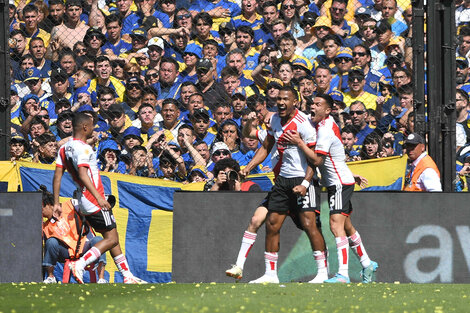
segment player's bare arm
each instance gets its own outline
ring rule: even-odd
[[[240,173],[242,177],[246,177],[251,170],[253,169],[266,159],[266,158],[274,145],[274,137],[268,135],[264,141],[263,142],[262,146],[258,149],[253,158],[246,167],[241,170]]]
[[[309,162],[313,163],[313,165],[318,166],[316,167],[321,166],[324,162],[324,160],[325,156],[321,155],[315,153],[314,150],[307,146],[307,145],[302,139],[297,131],[291,130],[293,131],[286,132],[283,137],[286,141],[299,147],[305,154]]]
[[[314,169],[309,162],[307,169],[306,174],[304,178],[305,184],[298,185],[293,188],[293,192],[298,195],[304,197],[306,194],[308,186],[307,183],[310,184],[314,174]]]
[[[61,181],[65,168],[57,166],[54,173],[53,182],[53,189],[54,201],[53,216],[54,218],[58,218],[61,216],[62,210],[60,203],[60,195],[59,197],[60,191]]]
[[[78,174],[79,178],[83,184],[90,192],[95,198],[97,200],[98,204],[101,208],[105,210],[109,210],[111,207],[109,203],[101,196],[94,185],[90,179],[88,175],[88,168],[83,166],[78,168]]]
[[[253,126],[254,121],[257,119],[256,114],[255,112],[250,112],[248,116],[248,120],[244,127],[243,126],[242,133],[243,137],[247,137],[251,139],[258,139],[256,135],[257,129],[256,131],[256,127]]]

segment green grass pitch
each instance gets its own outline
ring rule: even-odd
[[[468,312],[470,301],[470,286],[461,284],[396,284],[375,283],[367,285],[361,284],[335,285],[314,285],[306,283],[294,283],[263,285],[241,284],[173,284],[124,285],[120,284],[99,285],[95,284],[79,285],[74,284],[64,285],[49,285],[34,283],[21,283],[17,284],[0,284],[0,312],[106,312],[110,313],[119,312],[270,312],[432,312],[436,313],[447,312]]]

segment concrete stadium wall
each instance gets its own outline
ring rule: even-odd
[[[42,216],[41,207],[42,197],[41,193],[34,192],[27,192],[21,193],[12,192],[8,193],[0,193],[0,278],[0,282],[38,282],[42,281],[42,269],[41,265],[42,261]]]
[[[470,195],[465,193],[439,194],[424,193],[374,192],[356,192],[353,197],[354,212],[352,216],[353,223],[360,233],[370,257],[380,263],[376,279],[383,282],[458,283],[470,283],[470,209],[467,204]],[[173,257],[172,279],[176,282],[234,282],[231,278],[225,276],[225,270],[235,263],[243,233],[254,210],[264,197],[265,193],[240,193],[220,192],[216,193],[190,192],[176,192],[174,198]],[[306,236],[296,228],[292,222],[287,221],[281,231],[281,248],[279,256],[279,275],[281,281],[307,281],[317,272]],[[258,233],[258,238],[245,264],[243,282],[260,277],[264,272],[264,261],[263,257],[265,232],[263,226]],[[326,202],[326,195],[322,193],[322,214],[323,232],[329,248],[330,273],[334,273],[337,268],[336,253],[333,238],[328,226],[328,210]],[[351,257],[350,274],[353,281],[359,281],[360,265],[356,257]]]

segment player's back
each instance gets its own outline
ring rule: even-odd
[[[317,141],[315,151],[318,154],[325,155],[325,160],[323,165],[319,167],[322,177],[322,184],[326,187],[339,184],[346,185],[350,185],[354,184],[354,178],[345,161],[346,159],[345,151],[343,145],[339,128],[332,117],[330,116],[320,122],[316,125],[317,135]]]

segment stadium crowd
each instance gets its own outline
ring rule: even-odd
[[[327,93],[335,100],[333,115],[339,126],[348,161],[363,160],[401,155],[404,138],[413,131],[412,47],[412,8],[409,0],[275,0],[105,0],[16,0],[10,3],[11,107],[11,159],[51,164],[55,162],[58,149],[71,137],[73,111],[91,111],[95,116],[96,130],[89,144],[95,146],[101,170],[189,183],[214,180],[213,170],[219,160],[232,157],[242,169],[251,159],[265,137],[270,118],[275,111],[280,86],[291,85],[298,90],[299,110],[309,114],[315,94]],[[464,27],[470,20],[470,1],[457,1],[456,22],[459,27],[460,41],[457,51],[457,90],[459,169],[460,178],[470,173],[470,149],[466,149],[470,136],[468,94],[469,90],[470,28]],[[251,173],[265,173],[274,170],[268,159]]]

